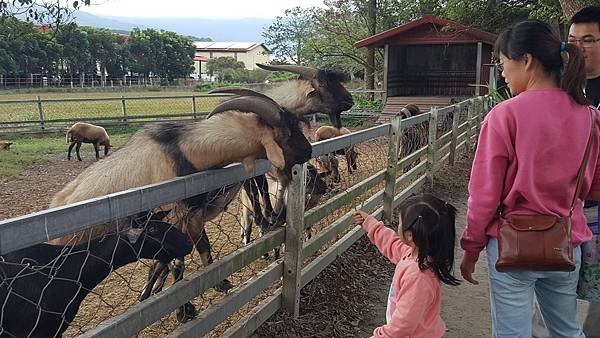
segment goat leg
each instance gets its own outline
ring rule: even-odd
[[[196,249],[200,255],[202,262],[205,267],[213,263],[213,259],[211,253],[211,248],[209,240],[207,235],[205,229],[202,229],[202,232],[199,238],[195,244]],[[224,279],[214,286],[214,290],[221,292],[226,292],[232,288],[233,288],[233,284],[227,279]]]
[[[72,150],[75,145],[75,144],[73,141],[69,146],[68,150],[68,154],[67,158],[70,162],[71,158],[71,154]]]
[[[76,152],[78,160],[78,161],[82,161],[81,157],[80,156],[80,149],[82,144],[83,143],[78,141],[77,144],[76,148]]]
[[[176,310],[176,318],[180,323],[184,323],[196,317],[197,315],[197,311],[194,306],[191,302],[187,302]],[[178,282],[182,279],[185,268],[184,257],[176,258],[172,266],[171,272],[174,278],[174,283]]]
[[[262,229],[270,227],[271,223],[266,220],[263,214],[260,202],[259,189],[254,179],[250,179],[243,182],[243,187],[249,197],[251,202],[251,206],[253,217],[253,222],[258,225]]]
[[[142,291],[142,292],[138,298],[139,301],[142,301],[148,298],[152,294],[154,294],[153,287],[156,283],[159,278],[163,274],[168,273],[167,266],[163,263],[156,261],[149,270],[148,277],[147,281]]]
[[[99,160],[100,156],[99,158],[99,151],[98,144],[97,142],[93,142],[93,146],[95,151],[96,159],[97,160]]]

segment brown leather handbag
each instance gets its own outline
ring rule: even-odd
[[[587,165],[592,142],[596,130],[595,125],[596,114],[590,109],[592,125],[589,138],[577,177],[576,187],[568,217],[559,217],[547,215],[513,215],[507,219],[503,218],[500,211],[500,224],[498,232],[498,259],[495,265],[497,271],[503,272],[520,271],[574,271],[576,267],[573,258],[573,249],[571,239],[571,216],[576,205],[581,188],[585,169]]]

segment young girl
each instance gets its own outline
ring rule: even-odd
[[[445,331],[445,325],[440,316],[441,298],[440,281],[450,285],[458,285],[459,281],[452,274],[454,259],[455,233],[455,219],[456,209],[451,205],[429,194],[424,194],[409,198],[400,204],[400,220],[397,233],[363,211],[356,211],[354,215],[356,224],[362,224],[371,241],[396,267],[389,294],[386,316],[387,324],[374,330],[373,337],[410,337],[437,338],[442,337]]]

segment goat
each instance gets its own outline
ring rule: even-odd
[[[10,146],[14,143],[10,142],[0,142],[0,150],[8,150],[6,151],[10,150]]]
[[[403,141],[401,153],[399,158],[403,158],[412,153],[416,151],[422,147],[427,144],[428,138],[428,122],[421,125],[416,125],[406,129],[403,135]],[[416,105],[412,104],[408,104],[403,108],[401,109],[400,114],[402,119],[413,117],[419,115],[423,113]]]
[[[353,145],[344,149],[339,150],[333,153],[322,155],[316,158],[320,171],[329,172],[331,173],[332,181],[339,184],[340,179],[339,168],[337,159],[335,158],[335,154],[344,155],[346,160],[348,172],[351,175],[357,168],[357,162],[358,154]],[[315,132],[314,137],[315,141],[319,141],[350,134],[351,132],[346,128],[337,128],[330,126],[320,126]]]
[[[272,175],[266,175],[268,183],[268,189],[267,196],[262,196],[273,204],[275,204],[275,209],[273,212],[274,220],[272,220],[272,226],[282,226],[286,219],[287,209],[285,202],[288,192],[287,186],[285,186]],[[311,164],[307,164],[306,190],[305,201],[305,210],[308,210],[317,205],[320,200],[329,190],[322,177]],[[241,197],[242,208],[240,221],[242,226],[241,233],[245,245],[250,243],[252,230],[252,214],[260,213],[264,212],[268,214],[269,210],[263,205],[257,205],[251,201],[252,196],[247,190],[243,190]],[[264,228],[260,227],[262,236],[264,233]],[[278,257],[279,252],[276,248],[275,256]],[[310,228],[307,235],[310,239]]]
[[[224,102],[215,108],[208,119],[192,123],[164,123],[148,126],[138,131],[125,146],[111,156],[90,166],[53,197],[51,207],[75,202],[173,178],[212,168],[220,167],[240,161],[248,172],[253,171],[255,159],[268,158],[275,167],[278,177],[285,182],[291,180],[291,166],[309,161],[312,149],[310,144],[300,129],[300,123],[308,123],[269,100],[258,97],[243,97]],[[203,228],[207,217],[203,216],[209,193],[177,203],[179,209],[189,209],[193,214],[187,221],[178,223],[190,236],[205,266],[211,263],[210,244]],[[88,237],[94,238],[106,232],[105,228],[97,227],[88,232],[76,234],[75,242]],[[189,302],[178,314],[178,320],[190,318],[184,313],[191,313],[192,306]],[[74,240],[72,235],[48,242],[52,244],[61,244]],[[225,290],[231,287],[229,281],[224,280],[216,289]],[[227,201],[213,210],[222,211],[233,197]],[[229,188],[236,192],[239,186]],[[177,263],[183,265],[183,258]],[[193,220],[195,224],[186,224]]]
[[[104,145],[104,155],[106,157],[111,146],[110,143],[110,139],[106,131],[103,127],[81,122],[78,122],[69,128],[66,134],[66,142],[69,144],[67,160],[71,160],[71,153],[72,149],[76,144],[76,152],[78,160],[82,161],[80,154],[80,148],[82,143],[93,143],[94,148],[97,161],[99,158],[99,145]]]
[[[189,254],[193,248],[184,234],[167,223],[151,219],[140,227],[134,227],[78,246],[59,246],[40,244],[13,252],[0,257],[0,302],[2,306],[2,312],[0,316],[0,337],[61,337],[72,321],[85,297],[114,270],[142,258],[158,260],[164,262]]]
[[[334,126],[341,128],[341,112],[350,109],[353,105],[353,100],[352,96],[344,87],[341,82],[344,80],[344,75],[336,72],[294,65],[266,65],[257,63],[256,65],[263,69],[273,71],[282,71],[291,72],[299,75],[298,79],[285,82],[275,88],[267,90],[264,94],[271,98],[287,110],[299,116],[308,114],[321,113],[327,114]],[[237,93],[230,88],[224,88],[211,91],[210,93]],[[246,95],[251,96],[252,94],[247,93],[242,95]]]

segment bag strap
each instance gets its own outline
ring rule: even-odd
[[[572,215],[574,209],[577,203],[577,197],[579,196],[583,182],[584,172],[587,166],[591,149],[592,144],[596,129],[596,115],[594,111],[589,107],[588,108],[590,112],[591,120],[591,125],[589,138],[586,147],[583,159],[580,167],[578,172],[575,193],[572,200],[570,211],[570,215]]]

